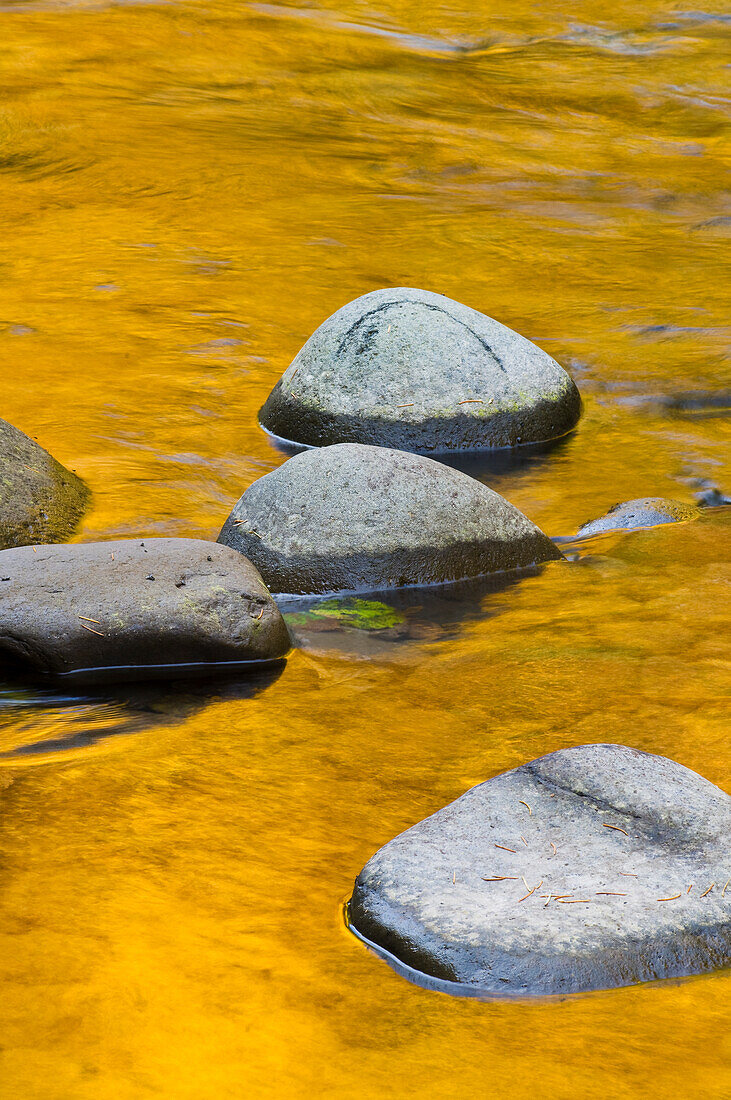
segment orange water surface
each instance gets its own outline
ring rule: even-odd
[[[78,539],[170,534],[213,538],[243,489],[285,460],[256,425],[256,409],[313,328],[347,300],[383,285],[412,285],[446,293],[516,328],[564,363],[581,387],[585,409],[578,430],[547,456],[475,471],[553,536],[566,536],[617,501],[655,494],[691,502],[702,478],[731,493],[729,434],[729,16],[719,0],[693,11],[672,0],[417,4],[410,0],[112,2],[0,0],[0,412],[85,478],[94,495]],[[370,623],[292,620],[298,644],[283,671],[238,682],[149,685],[75,694],[0,679],[0,1093],[9,1100],[222,1100],[247,1097],[727,1098],[731,1093],[731,977],[728,973],[563,999],[486,1003],[424,990],[402,979],[344,929],[341,910],[359,868],[381,844],[478,782],[550,750],[607,740],[670,756],[731,791],[728,697],[729,516],[716,507],[692,522],[594,539],[576,556],[511,585],[384,598]]]

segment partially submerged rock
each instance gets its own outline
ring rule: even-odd
[[[89,498],[89,492],[84,483],[26,435],[7,422],[0,420],[0,549],[42,542],[54,542],[64,540],[72,534],[83,513]]]
[[[157,538],[59,546],[24,547],[0,552],[0,655],[39,672],[82,680],[130,679],[158,675],[185,675],[217,671],[224,667],[258,666],[283,657],[290,647],[287,627],[254,566],[241,555],[219,545],[192,539]]]
[[[385,589],[396,586],[439,583],[561,558],[557,547],[519,511],[485,485],[437,461],[400,451],[354,444],[344,444],[301,453],[253,484],[238,501],[219,535],[219,541],[241,551],[254,562],[272,592],[296,594]]]
[[[586,537],[622,529],[632,529],[696,519],[700,513],[696,506],[684,504],[680,502],[663,498],[642,498],[626,502],[615,504],[607,514],[582,526],[577,533],[577,537]]]
[[[422,290],[402,287],[377,290],[348,303],[325,321],[309,339],[275,387],[259,414],[262,427],[282,439],[316,447],[345,441],[375,444],[421,453],[480,450],[509,447],[559,438],[573,428],[580,415],[581,400],[573,380],[557,362],[528,340],[484,314],[441,295]]]
[[[731,964],[731,797],[677,762],[618,745],[595,744],[555,752],[485,782],[385,845],[359,873],[349,909],[351,926],[366,940],[423,975],[459,984],[465,992],[512,995],[570,993],[706,972]]]

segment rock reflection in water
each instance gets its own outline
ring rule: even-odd
[[[369,657],[393,652],[395,646],[405,643],[444,640],[458,636],[464,624],[498,615],[504,606],[506,593],[529,577],[539,576],[545,567],[533,566],[528,568],[489,575],[443,585],[389,589],[360,596],[346,595],[329,597],[325,599],[308,598],[280,600],[280,606],[295,645],[314,651],[336,651],[346,656]]]
[[[575,429],[556,439],[524,445],[461,453],[457,452],[431,452],[428,456],[486,483],[492,485],[491,479],[498,475],[509,473],[527,471],[550,457],[556,457],[575,433]],[[270,442],[275,449],[289,458],[313,448],[305,444],[300,444],[280,437],[264,429]]]
[[[255,697],[276,681],[286,665],[282,661],[246,675],[185,681],[176,680],[108,685],[77,692],[49,686],[39,686],[37,681],[20,676],[0,679],[0,762],[27,761],[32,757],[87,748],[109,737],[139,733],[180,723],[215,701],[227,700],[239,702]]]

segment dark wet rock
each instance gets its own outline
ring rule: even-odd
[[[222,530],[218,540],[242,552],[255,563],[272,592],[297,594],[384,589],[409,585],[440,583],[562,558],[556,546],[518,510],[483,484],[437,461],[405,452],[356,444],[343,444],[301,453],[253,484],[238,501]]]
[[[43,673],[99,681],[147,676],[215,672],[223,666],[259,665],[283,657],[291,645],[284,621],[254,566],[241,555],[218,545],[197,540],[164,538],[55,546],[24,547],[0,552],[0,655]]]
[[[444,296],[412,288],[387,288],[364,295],[337,311],[314,332],[273,390],[259,414],[262,426],[279,438],[315,447],[341,442],[376,444],[420,453],[484,450],[557,439],[572,429],[580,416],[580,397],[574,382],[562,367],[536,345],[491,318]]]
[[[617,530],[639,528],[696,519],[700,515],[698,507],[663,498],[643,498],[614,505],[607,514],[580,527],[576,537],[587,537]]]
[[[695,494],[699,507],[718,507],[731,504],[731,498],[716,487],[711,487]]]
[[[728,843],[731,827],[731,798],[697,774],[670,760],[617,745],[597,744],[558,751],[489,780],[386,844],[359,873],[349,909],[351,927],[366,940],[422,975],[460,984],[452,989],[488,994],[537,994],[570,993],[706,972],[731,964],[731,889],[723,890],[731,872]]]
[[[731,230],[731,216],[726,215],[722,215],[706,220],[691,227],[691,231],[716,230]]]
[[[72,534],[84,511],[89,499],[89,490],[77,476],[65,468],[35,442],[9,423],[0,419],[0,549],[31,544],[35,542],[55,542],[64,540]]]
[[[688,391],[667,396],[663,399],[664,408],[680,413],[723,414],[731,413],[731,391],[727,390],[711,391]]]

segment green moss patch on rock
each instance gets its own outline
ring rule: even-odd
[[[368,631],[378,631],[391,629],[406,622],[406,616],[384,603],[356,598],[324,600],[310,609],[284,614],[285,621],[291,626],[316,628],[321,624],[325,624],[334,629],[354,629]]]

